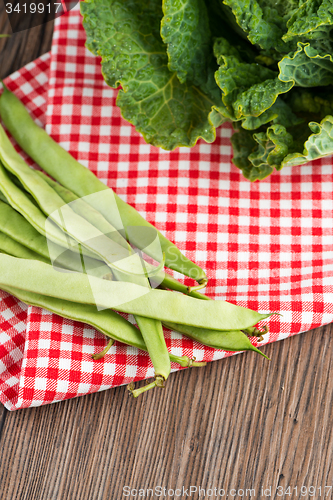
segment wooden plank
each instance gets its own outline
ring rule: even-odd
[[[255,488],[259,498],[261,486],[273,488],[271,498],[278,498],[275,487],[328,486],[332,478],[332,445],[331,412],[333,396],[333,384],[331,375],[332,326],[327,326],[262,349],[273,359],[270,363],[250,352],[211,364],[205,368],[188,370],[170,376],[166,389],[145,394],[138,400],[131,400],[124,387],[36,409],[23,410],[11,413],[0,407],[0,418],[6,415],[0,439],[1,456],[0,465],[1,499],[5,500],[14,498],[31,500],[82,498],[101,500],[123,498],[123,486],[139,489],[158,486],[173,488],[195,486],[204,488],[245,489]],[[2,78],[50,49],[52,22],[42,26],[15,34],[9,39],[0,39],[0,71]],[[10,28],[0,2],[0,33],[10,33]],[[317,489],[316,498],[321,498]]]
[[[25,29],[17,33],[13,33],[7,16],[5,10],[5,1],[0,3],[0,33],[5,34],[10,34],[10,38],[0,38],[0,78],[4,78],[46,52],[50,50],[53,30],[53,22],[51,21],[37,27],[29,28],[30,16],[26,16],[22,13],[21,18],[17,20],[17,25]],[[49,17],[45,15],[45,21]]]
[[[3,405],[2,406],[0,402],[0,439],[1,437],[1,436],[5,421],[6,417],[6,416],[8,413]]]
[[[170,376],[166,390],[154,390],[133,401],[124,387],[40,408],[8,413],[0,443],[3,456],[0,467],[0,481],[3,499],[50,499],[86,498],[100,500],[123,498],[123,487],[128,486],[136,489],[163,486],[173,489],[194,486],[205,488],[244,489],[254,488],[259,493],[262,487],[276,491],[276,487],[328,486],[332,478],[333,440],[331,417],[333,399],[332,366],[333,328],[327,326],[266,347],[262,350],[273,359],[269,362],[253,353],[242,354],[210,364],[204,368],[186,370]],[[269,498],[280,498],[275,494]]]
[[[7,34],[12,35],[8,38],[0,38],[0,78],[4,78],[42,54],[50,50],[53,30],[53,21],[41,26],[29,29],[29,16],[24,16],[24,14],[17,20],[20,25],[26,29],[21,32],[13,34],[8,18],[5,11],[5,2],[0,2],[0,34]],[[8,413],[2,405],[0,405],[0,438],[6,416]]]

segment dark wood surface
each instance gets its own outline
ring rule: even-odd
[[[262,351],[271,358],[270,362],[250,352],[210,364],[204,368],[187,370],[171,375],[165,390],[151,391],[136,400],[131,399],[123,387],[39,408],[9,412],[0,405],[0,500],[73,500],[105,500],[140,497],[124,497],[123,486],[138,489],[162,487],[170,489],[195,487],[225,489],[226,496],[205,496],[192,492],[191,498],[250,498],[250,489],[254,489],[251,498],[291,499],[298,498],[333,498],[332,492],[323,487],[332,485],[333,442],[332,421],[333,393],[332,369],[333,327],[329,325],[265,347]],[[42,26],[23,31],[0,41],[0,76],[4,77],[48,50],[52,35],[52,22]],[[0,33],[11,33],[0,1]],[[291,487],[293,495],[281,494],[277,486]],[[262,496],[261,487],[272,488],[271,495]],[[304,491],[311,486],[318,488],[313,496]],[[156,496],[152,498],[188,498],[184,496]]]

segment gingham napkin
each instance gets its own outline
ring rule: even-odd
[[[115,102],[117,91],[107,87],[101,75],[100,61],[84,48],[85,36],[78,7],[56,20],[52,50],[7,79],[6,84],[22,100],[38,123],[82,163],[89,168],[167,236],[190,258],[206,270],[209,280],[206,292],[212,298],[225,300],[261,311],[280,311],[283,316],[270,318],[269,331],[261,345],[282,339],[333,321],[333,161],[331,157],[300,167],[287,168],[263,181],[250,184],[231,163],[232,152],[229,139],[233,131],[227,123],[218,129],[215,143],[210,145],[201,141],[192,149],[180,148],[170,153],[147,145],[131,125],[122,119]],[[90,355],[106,346],[105,337],[89,326],[62,318],[39,308],[27,306],[4,292],[0,292],[0,401],[10,410],[41,405],[106,389],[153,376],[153,369],[147,353],[116,343],[103,360],[93,361]],[[165,330],[166,340],[169,350],[178,355],[194,356],[199,360],[213,361],[233,354],[205,347],[178,334]]]

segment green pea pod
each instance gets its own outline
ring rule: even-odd
[[[79,198],[95,193],[110,190],[94,174],[78,162],[33,121],[26,109],[19,99],[4,86],[4,91],[0,98],[0,115],[6,127],[17,142],[28,155],[46,172],[66,188],[74,191]],[[161,248],[165,255],[165,262],[166,266],[194,279],[203,286],[208,282],[203,270],[184,256],[179,249],[158,231]],[[114,194],[121,219],[124,227],[136,226],[140,227],[153,227],[137,211]],[[110,212],[110,206],[108,202],[108,196],[92,197],[93,206],[113,225],[117,227],[113,217],[119,217],[114,211]],[[137,247],[141,249],[140,230],[132,240]],[[152,257],[159,261],[158,256],[151,253]]]
[[[122,312],[148,317],[165,322],[177,323],[216,330],[240,330],[253,326],[258,322],[271,316],[271,314],[264,314],[223,301],[201,300],[184,295],[168,291],[143,287],[137,284],[117,281],[109,281],[78,273],[68,273],[58,272],[49,265],[41,262],[15,258],[7,255],[0,255],[0,286],[12,286],[16,288],[85,304],[96,304],[105,308],[117,309]]]
[[[213,330],[191,327],[192,326],[162,322],[168,328],[179,332],[202,344],[218,349],[230,351],[240,351],[251,350],[256,352],[268,359],[260,350],[253,346],[247,336],[240,330],[227,331]]]

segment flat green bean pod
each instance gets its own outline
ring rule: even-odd
[[[49,263],[49,259],[46,258],[30,249],[25,247],[20,243],[14,240],[9,236],[0,231],[0,252],[5,253],[12,256],[22,258],[23,253],[25,258],[33,260],[38,260],[42,262]]]
[[[259,349],[252,345],[246,334],[245,334],[240,330],[227,331],[213,330],[193,327],[186,325],[162,322],[168,328],[179,332],[194,340],[195,340],[205,345],[218,349],[230,351],[240,351],[251,350],[256,352],[267,358]]]
[[[114,309],[124,312],[151,318],[170,323],[176,323],[217,330],[240,330],[253,326],[258,322],[271,316],[271,314],[263,314],[223,301],[200,300],[184,295],[163,290],[151,289],[132,283],[108,281],[79,273],[66,273],[58,272],[49,265],[41,262],[18,259],[5,255],[0,255],[0,285],[7,286],[81,303],[88,304],[96,304],[102,307]]]
[[[112,239],[125,248],[128,249],[128,243],[118,231],[96,210],[83,199],[76,196],[73,192],[51,179],[44,173],[40,171],[35,171],[56,193],[66,204],[70,204],[71,209],[91,224],[101,232],[106,235],[112,235]]]
[[[110,190],[95,175],[77,161],[51,138],[48,134],[35,123],[19,99],[4,86],[4,91],[0,98],[0,114],[7,129],[22,148],[41,168],[66,188],[74,191],[77,196],[82,197],[95,193]],[[158,231],[161,246],[165,256],[165,262],[168,267],[192,278],[204,285],[207,281],[206,275],[202,269],[184,256],[179,249]],[[114,193],[115,198],[122,221],[124,227],[134,226],[145,227],[153,227],[132,207],[126,203]],[[119,215],[111,211],[107,196],[92,197],[95,208],[113,225],[117,227],[114,217]],[[140,235],[138,231],[136,240],[131,241],[140,249]],[[150,254],[154,259],[159,260],[158,256]]]
[[[142,268],[142,262],[138,254],[132,254],[125,240],[123,246],[118,243],[117,230],[106,235],[85,219],[72,210],[71,205],[65,204],[63,200],[54,190],[34,169],[30,168],[16,151],[9,140],[0,124],[0,158],[6,169],[17,177],[24,187],[34,198],[43,212],[64,232],[63,238],[70,237],[87,249],[89,255],[102,259],[117,273],[117,279],[132,280],[142,284],[147,281]],[[48,223],[47,227],[53,229],[53,224]],[[116,242],[111,238],[116,235]]]
[[[90,306],[64,301],[50,297],[40,295],[16,289],[10,290],[10,287],[6,287],[6,290],[27,303],[43,307],[63,316],[68,318],[82,321],[92,325],[107,335],[105,328],[98,327],[96,322],[100,316],[103,320],[109,316],[105,313],[98,315],[95,306]],[[169,328],[178,331],[195,340],[205,345],[219,349],[234,351],[252,350],[263,354],[251,344],[247,336],[240,331],[227,332],[201,329],[184,325],[169,323],[164,325]],[[45,263],[50,261],[22,245],[8,236],[0,232],[0,251],[15,257],[38,260]],[[141,344],[137,343],[133,343],[133,339],[126,337],[117,337],[110,335],[110,337],[141,349],[146,350],[146,346],[139,330],[135,329],[135,333],[139,332]],[[154,351],[157,355],[160,351],[157,339]],[[111,316],[114,318],[120,316],[110,310],[106,310],[113,314]],[[93,323],[91,318],[95,318],[95,323]],[[54,306],[56,305],[60,306],[56,309]],[[94,313],[92,317],[91,310]]]
[[[0,230],[23,245],[44,257],[44,258],[49,259],[49,253],[46,238],[41,234],[19,213],[10,206],[1,201],[0,202]]]
[[[0,189],[3,193],[9,204],[18,212],[42,235],[46,236],[45,223],[46,225],[46,217],[40,209],[26,197],[24,193],[13,183],[7,174],[6,170],[0,160]],[[58,245],[67,249],[69,246],[69,241],[62,230],[57,225],[50,222],[48,225],[48,238]],[[88,250],[86,250],[87,255],[94,258],[97,256]],[[73,239],[73,242],[70,246],[74,252],[77,246]]]
[[[112,339],[147,352],[147,349],[139,329],[132,324],[120,315],[115,312],[110,310],[98,311],[95,306],[89,306],[73,302],[69,302],[51,297],[36,294],[11,287],[3,287],[2,289],[27,304],[43,308],[61,316],[69,319],[88,324],[98,330],[106,336]],[[186,356],[178,356],[169,353],[170,361],[180,364],[183,367],[190,367],[201,366],[205,363],[198,363]]]
[[[65,205],[63,200],[49,184],[33,169],[28,166],[14,148],[0,124],[0,158],[6,169],[17,177],[24,187],[34,198],[43,212],[57,224],[64,232],[108,264],[117,280],[132,281],[143,286],[149,286],[149,283],[143,271],[141,258],[136,254],[132,254],[125,240],[121,239],[121,246],[118,242],[120,235],[114,228],[108,224],[108,235],[104,234],[84,218],[77,214],[69,205]],[[161,323],[152,318],[145,318],[137,314],[136,319],[145,341],[156,372],[156,379],[166,380],[170,372],[171,367]],[[82,204],[82,200],[78,200],[80,212],[89,213]],[[111,238],[115,235],[116,241]]]
[[[250,342],[247,336],[242,331],[218,331],[210,330],[171,323],[164,323],[166,327],[182,333],[191,338],[203,344],[217,349],[221,349],[235,351],[252,350],[259,352]],[[39,255],[13,240],[9,237],[0,232],[0,251],[13,256],[25,259],[30,259],[39,260],[43,262],[49,262],[49,260],[45,260]],[[67,310],[71,311],[71,302],[61,301],[60,299],[56,299],[44,296],[39,297],[44,297],[44,301],[50,299],[48,303],[53,304],[58,302],[62,304],[62,308],[64,308],[63,304],[67,304]],[[75,307],[80,309],[83,313],[84,307],[88,307],[89,312],[93,308],[93,312],[97,308],[93,306],[85,306],[81,304],[75,304]],[[42,305],[49,310],[50,308],[40,302],[39,304],[29,302],[26,300],[20,299],[33,305]],[[73,317],[66,313],[65,317],[72,319],[78,319],[77,314]],[[29,297],[29,292],[21,291],[23,296]],[[139,346],[128,341],[124,340],[126,344]],[[159,352],[159,346],[155,345],[155,353]],[[59,310],[52,311],[60,314]],[[16,289],[15,297],[19,291]],[[87,323],[92,324],[89,320]],[[30,294],[33,296],[37,294]]]

